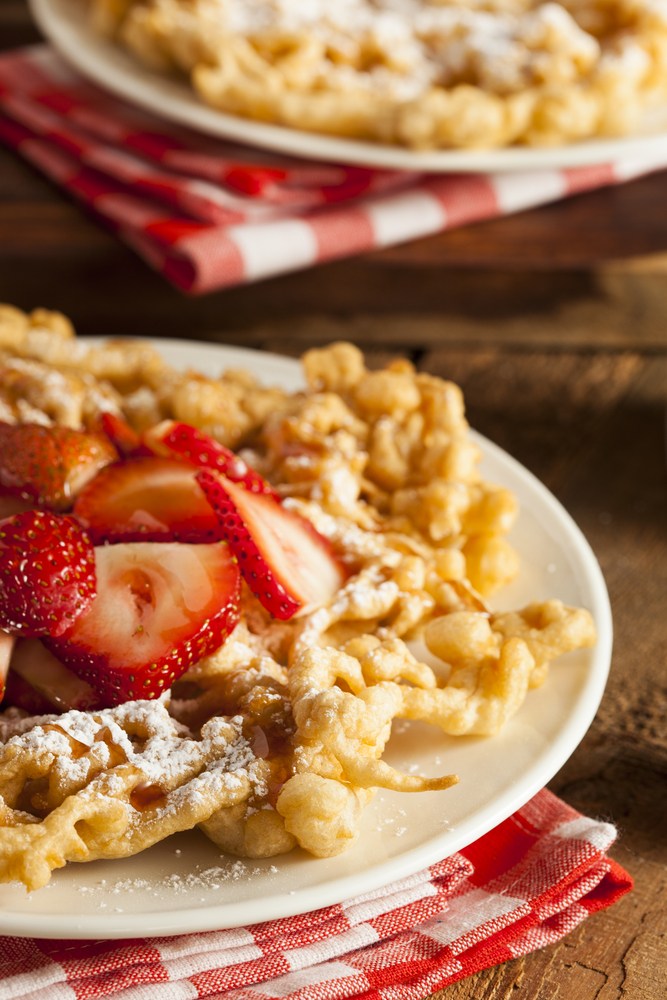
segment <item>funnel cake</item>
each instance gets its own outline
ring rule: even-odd
[[[295,393],[264,387],[245,371],[227,371],[218,378],[170,367],[148,343],[112,342],[83,346],[62,317],[42,311],[29,315],[7,308],[0,310],[0,405],[4,422],[93,427],[103,413],[114,413],[139,434],[168,419],[187,422],[241,455],[245,463],[265,479],[286,510],[305,518],[344,568],[344,579],[329,601],[278,621],[244,583],[238,624],[218,649],[194,663],[157,700],[131,700],[115,707],[34,717],[9,704],[0,720],[0,880],[20,879],[30,890],[46,884],[52,871],[69,862],[131,856],[175,832],[197,826],[226,853],[255,858],[278,855],[298,845],[316,857],[330,857],[348,848],[359,837],[364,810],[379,787],[413,793],[445,790],[458,779],[452,774],[430,776],[398,771],[383,759],[395,720],[426,722],[452,737],[471,734],[492,739],[547,677],[551,660],[596,642],[591,613],[553,599],[508,612],[493,611],[493,594],[520,572],[518,557],[507,537],[517,513],[516,499],[504,486],[484,481],[479,470],[480,449],[470,437],[461,391],[451,383],[420,372],[400,358],[380,371],[368,371],[360,350],[343,342],[307,352],[303,359],[306,389]],[[9,676],[22,665],[9,648]]]
[[[344,0],[336,2],[285,0],[88,0],[95,24],[152,69],[184,75],[205,103],[230,114],[308,131],[424,149],[453,148],[495,148],[515,144],[552,146],[601,135],[622,135],[634,130],[645,106],[664,97],[667,80],[667,16],[662,4],[641,0]]]
[[[73,711],[37,724],[27,732],[11,737],[0,752],[0,794],[2,798],[2,827],[0,831],[0,880],[20,880],[31,890],[47,884],[52,871],[68,862],[132,856],[174,832],[192,828],[220,809],[236,805],[264,790],[266,765],[254,755],[242,732],[241,718],[214,718],[205,723],[196,739],[171,718],[162,701],[127,703],[114,709],[85,713]]]

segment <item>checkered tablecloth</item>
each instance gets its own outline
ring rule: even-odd
[[[571,169],[544,169],[528,172],[427,175],[307,162],[213,140],[162,121],[103,93],[75,73],[46,45],[3,54],[0,58],[0,140],[11,146],[109,228],[173,284],[190,293],[203,293],[417,238],[474,221],[507,214],[601,186],[618,183],[667,165],[667,155]]]
[[[632,887],[631,878],[606,853],[615,838],[615,827],[580,815],[545,789],[507,820],[466,849],[406,879],[375,892],[310,913],[234,929],[170,937],[117,941],[54,941],[0,937],[0,1000],[99,1000],[190,1000],[203,997],[235,1000],[420,1000],[461,978],[553,943],[572,931],[591,914],[612,905]]]

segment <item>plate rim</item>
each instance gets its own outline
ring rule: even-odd
[[[262,897],[262,921],[292,916],[337,903],[402,879],[469,845],[519,809],[556,774],[578,747],[594,718],[604,692],[610,668],[613,636],[611,606],[602,571],[589,543],[569,512],[534,474],[503,449],[474,430],[472,436],[481,445],[483,452],[501,463],[545,507],[560,539],[563,529],[579,572],[583,573],[591,598],[591,610],[598,630],[598,643],[589,653],[591,660],[572,715],[546,751],[541,752],[523,777],[455,827],[372,868],[370,880],[366,871],[362,891],[358,886],[359,872],[339,876],[326,883],[297,889],[292,897],[282,891]],[[257,901],[252,899],[195,908],[145,913],[124,912],[116,917],[108,912],[80,915],[13,913],[2,910],[0,914],[0,934],[51,939],[117,939],[135,936],[166,937],[188,933],[236,928],[257,923]],[[277,370],[276,384],[287,374],[295,385],[304,384],[297,359],[269,352],[213,342],[180,339],[120,337],[113,340],[145,340],[168,357],[170,346],[176,354],[219,355],[222,367],[260,360]],[[78,337],[79,343],[101,343],[110,337]],[[446,848],[437,847],[446,839]]]
[[[145,67],[120,48],[96,33],[84,22],[67,16],[67,9],[81,0],[28,0],[31,12],[38,26],[66,61],[97,85],[136,106],[205,135],[226,139],[275,152],[307,159],[384,169],[425,173],[474,172],[508,172],[549,168],[560,169],[589,166],[624,159],[634,162],[642,158],[659,166],[667,153],[667,131],[623,137],[594,138],[554,147],[508,147],[492,150],[458,150],[412,151],[402,147],[302,131],[285,126],[235,116],[204,104],[186,84],[163,76]],[[165,92],[171,92],[171,102],[164,102]],[[123,65],[120,73],[116,64]]]

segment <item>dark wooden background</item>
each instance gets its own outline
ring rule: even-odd
[[[342,337],[356,341],[374,361],[393,353],[409,354],[421,368],[457,380],[465,391],[471,423],[537,474],[573,514],[597,553],[609,587],[615,621],[615,644],[611,677],[599,714],[580,747],[550,786],[576,808],[617,823],[621,838],[612,853],[636,878],[636,890],[610,910],[593,917],[560,943],[476,976],[444,991],[448,1000],[556,1000],[664,1000],[667,980],[667,458],[665,435],[667,408],[667,172],[497,221],[480,224],[388,250],[192,300],[175,291],[13,154],[0,149],[0,299],[27,308],[43,306],[66,311],[81,333],[194,338],[295,354],[308,346]],[[37,41],[24,0],[0,0],[0,48]]]

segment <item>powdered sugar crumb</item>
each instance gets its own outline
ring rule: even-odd
[[[81,895],[96,896],[121,896],[139,894],[160,898],[166,895],[188,895],[203,891],[210,893],[221,891],[233,884],[242,881],[246,882],[254,879],[272,877],[279,873],[278,867],[274,865],[264,867],[237,859],[231,859],[220,865],[198,866],[192,871],[185,873],[174,872],[152,879],[142,877],[126,878],[113,882],[103,879],[93,885],[82,885],[76,888]],[[212,902],[209,896],[200,897],[200,902]],[[113,912],[123,912],[122,907],[116,907]],[[102,901],[97,905],[106,907],[108,903]]]

